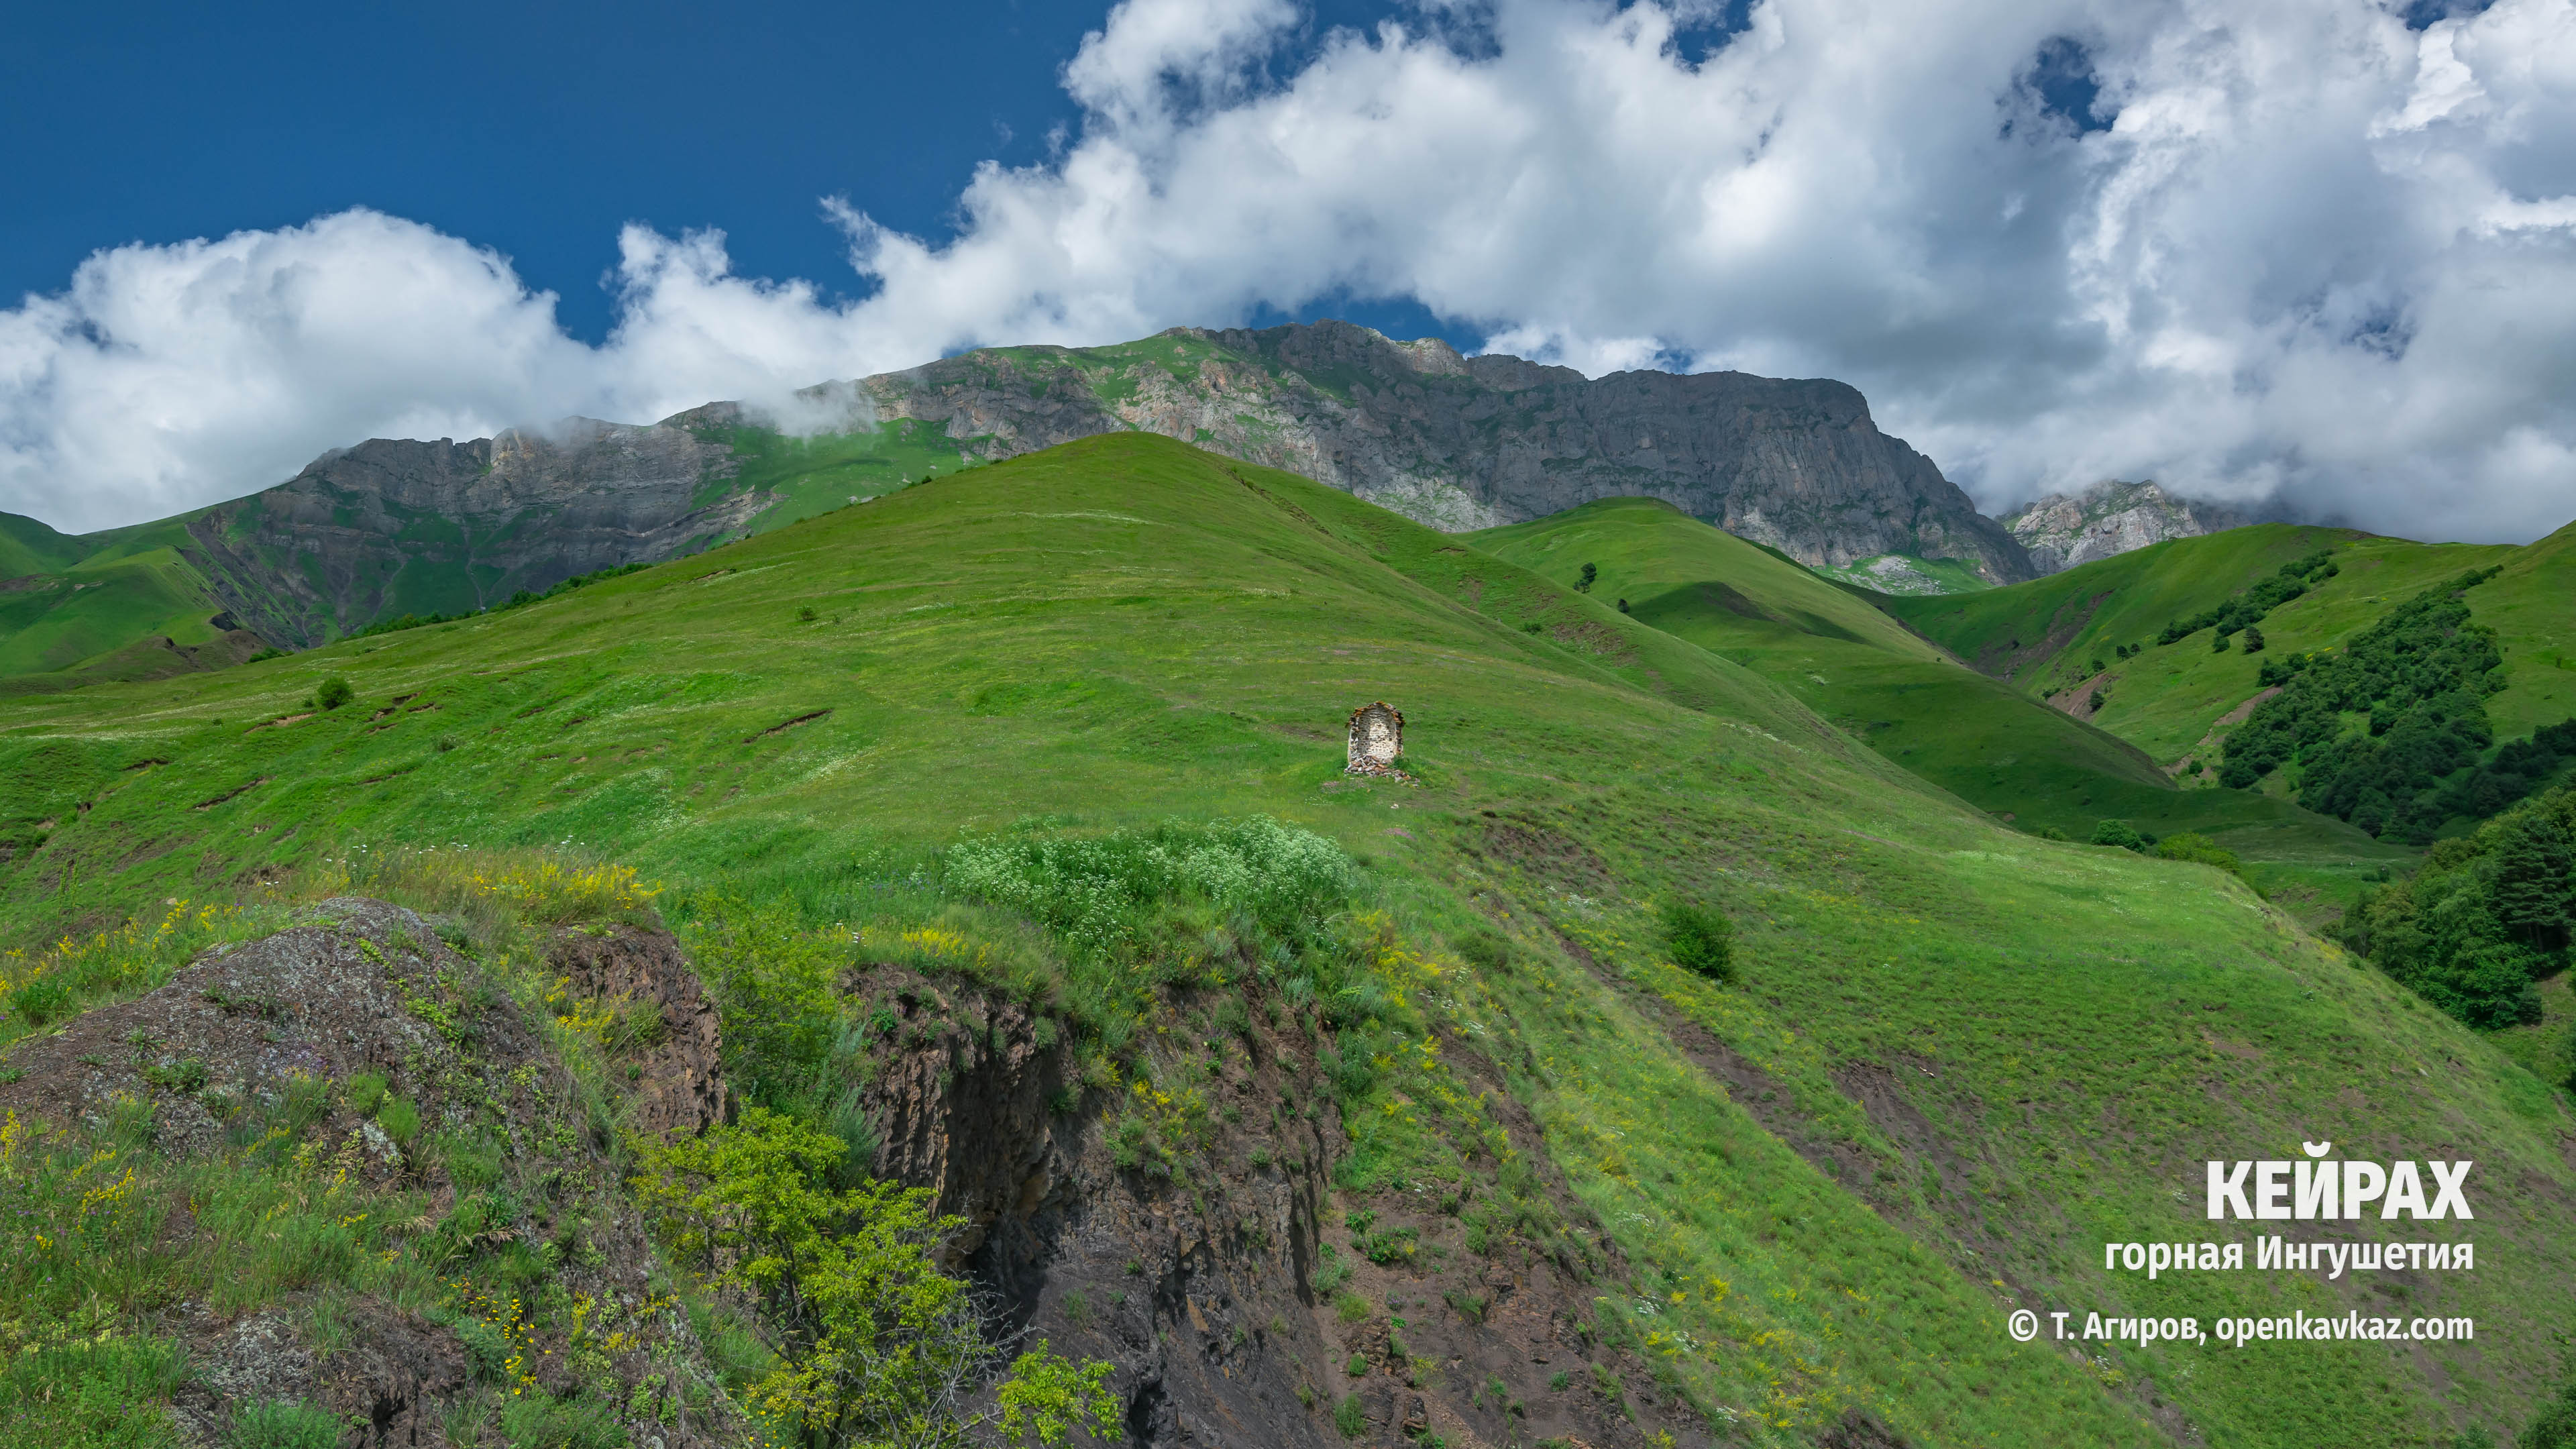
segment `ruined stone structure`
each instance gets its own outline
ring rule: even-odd
[[[1348,721],[1348,748],[1346,772],[1357,774],[1392,774],[1401,751],[1402,715],[1382,700],[1354,710]]]

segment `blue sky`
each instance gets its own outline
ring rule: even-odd
[[[874,290],[845,263],[846,239],[820,216],[816,198],[839,194],[892,228],[936,241],[952,235],[956,196],[980,161],[1022,167],[1046,160],[1050,133],[1081,121],[1056,75],[1109,5],[1016,0],[712,7],[666,3],[499,4],[460,0],[440,5],[62,5],[17,11],[0,62],[0,133],[14,138],[10,206],[0,218],[0,297],[57,290],[96,248],[284,226],[357,205],[386,211],[501,251],[532,286],[559,294],[558,316],[570,335],[597,343],[611,326],[618,227],[639,220],[666,232],[721,228],[738,272],[814,280],[830,299]],[[1411,336],[1443,330],[1418,304],[1341,298],[1296,314],[1336,310]],[[1332,25],[1370,26],[1396,8],[1376,0],[1336,0],[1310,9],[1290,64]]]
[[[968,0],[937,6],[506,6],[19,7],[0,57],[0,507],[80,530],[130,522],[266,487],[325,449],[373,436],[466,437],[573,413],[642,422],[717,398],[759,399],[992,343],[1112,343],[1165,328],[1335,316],[1603,373],[1642,366],[1843,379],[1990,512],[2106,479],[2152,478],[2181,494],[2425,538],[2529,539],[2576,513],[2576,0],[2148,0],[1124,0],[1075,6]]]

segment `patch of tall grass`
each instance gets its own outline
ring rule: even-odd
[[[278,912],[170,898],[158,918],[132,917],[120,926],[75,937],[67,934],[44,948],[0,951],[0,1048],[33,1030],[62,1023],[95,1005],[125,999],[161,985],[199,950],[283,919]]]

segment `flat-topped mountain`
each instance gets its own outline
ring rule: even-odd
[[[1404,343],[1345,322],[1254,329],[1174,329],[1140,343],[1097,349],[1030,347],[981,350],[853,385],[882,415],[936,421],[983,457],[996,458],[1125,428],[1160,433],[1238,458],[1298,472],[1449,532],[1532,520],[1599,498],[1650,496],[1812,565],[1840,566],[1891,553],[1960,560],[1994,584],[2035,577],[2023,548],[1920,453],[1878,430],[1859,391],[1838,381],[1769,379],[1742,373],[1621,372],[1598,379],[1504,355],[1464,357],[1436,338]]]

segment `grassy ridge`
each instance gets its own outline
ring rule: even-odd
[[[2032,830],[2046,825],[2081,840],[2105,817],[2128,818],[2159,834],[2188,830],[2222,835],[2251,854],[2300,856],[2384,853],[2358,832],[2279,802],[2233,793],[2179,792],[2140,749],[1972,670],[1871,604],[1760,548],[1650,499],[1596,502],[1543,520],[1469,535],[1479,547],[1571,584],[1587,562],[1600,569],[1595,597],[1626,598],[1635,617],[1763,675],[1891,760],[1978,806]]]
[[[1414,954],[1392,986],[1490,1050],[1549,1129],[1549,1147],[1640,1270],[1672,1370],[1759,1442],[1792,1443],[1864,1403],[1925,1445],[2152,1443],[2146,1382],[2214,1444],[2418,1443],[2456,1427],[2455,1399],[2502,1425],[2544,1386],[2561,1312],[2524,1286],[2576,1276],[2563,1105],[2525,1071],[2210,869],[2031,839],[1963,811],[1751,670],[1562,584],[1558,559],[1526,569],[1302,479],[1123,434],[978,469],[507,614],[352,642],[222,673],[0,703],[0,911],[22,941],[373,843],[545,846],[625,859],[690,895],[785,896],[819,927],[914,876],[960,835],[1270,813],[1342,841]],[[2330,1134],[2354,1155],[2476,1157],[2482,1272],[2426,1282],[2414,1302],[2480,1317],[2474,1348],[2432,1355],[2102,1349],[2096,1362],[2003,1334],[2011,1306],[2217,1314],[2378,1303],[2361,1289],[2252,1274],[2150,1283],[2100,1270],[2102,1239],[2199,1238],[2199,1160],[2274,1154]],[[1779,1102],[1854,1153],[1830,1174],[1793,1155],[1635,1008],[1643,991],[1777,1082]],[[1746,988],[1718,993],[1662,961],[1648,910],[1669,896],[1717,900],[1740,921]],[[1420,787],[1350,783],[1340,775],[1343,716],[1375,697],[1403,708]],[[1481,972],[1440,945],[1489,924],[1517,940],[1516,965]],[[311,714],[300,703],[326,672],[349,678],[357,703]],[[1849,596],[1814,580],[1804,609],[1831,620]]]
[[[85,552],[79,539],[60,533],[37,519],[0,512],[0,580],[66,569]]]

